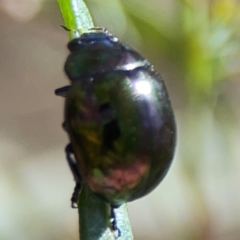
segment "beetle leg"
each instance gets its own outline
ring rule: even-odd
[[[81,177],[79,171],[78,171],[75,159],[72,157],[73,153],[73,151],[72,144],[68,144],[65,149],[66,157],[69,166],[71,170],[74,177],[74,179],[76,183],[71,199],[71,204],[72,208],[77,208],[78,204],[78,196],[80,192],[81,188]]]
[[[55,90],[55,93],[57,96],[66,97],[67,93],[71,86],[66,86],[59,88]]]
[[[62,124],[62,127],[67,133],[68,131],[67,125],[65,120]]]
[[[114,210],[114,207],[110,205],[110,213],[111,223],[112,227],[111,225],[112,231],[116,232],[115,231],[117,232],[117,234],[116,238],[119,238],[121,236],[121,232],[119,228],[117,227],[116,214]]]
[[[71,207],[74,208],[78,208],[78,197],[81,190],[81,185],[80,183],[76,183],[71,199]]]

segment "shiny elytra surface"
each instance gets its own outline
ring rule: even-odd
[[[109,34],[105,32],[87,33],[69,43],[69,48],[71,52],[65,64],[66,72],[72,82],[71,86],[66,94],[65,115],[66,127],[70,137],[79,170],[83,179],[94,193],[101,197],[114,206],[118,206],[125,202],[139,198],[147,194],[159,184],[166,174],[171,164],[174,152],[176,133],[174,117],[165,85],[160,75],[154,69],[145,58],[128,46],[120,42]]]

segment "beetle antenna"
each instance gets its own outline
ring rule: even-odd
[[[73,33],[75,37],[79,37],[80,36],[79,32],[75,29],[71,29],[64,25],[60,25],[60,28],[61,26],[64,30],[69,32],[73,32]]]

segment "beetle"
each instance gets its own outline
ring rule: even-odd
[[[65,97],[65,108],[63,128],[67,131],[70,141],[65,150],[68,163],[73,173],[76,184],[72,199],[72,206],[76,206],[79,192],[81,188],[81,183],[86,183],[92,192],[109,203],[112,209],[117,208],[122,204],[139,198],[151,192],[162,180],[168,171],[173,159],[176,140],[176,126],[173,112],[165,84],[163,79],[146,58],[126,44],[121,42],[104,28],[93,28],[68,43],[69,54],[64,67],[66,74],[70,80],[70,85],[55,90],[56,95]],[[113,228],[117,229],[114,221]],[[111,215],[115,219],[114,213]]]

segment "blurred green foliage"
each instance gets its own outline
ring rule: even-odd
[[[146,1],[139,1],[135,0],[131,1],[123,0],[123,5],[128,15],[141,35],[143,42],[148,42],[145,51],[150,51],[147,49],[152,49],[171,66],[169,70],[173,69],[179,73],[178,81],[182,81],[184,85],[189,105],[203,102],[214,103],[215,99],[219,93],[214,92],[221,82],[226,80],[230,75],[235,74],[229,68],[234,56],[238,51],[238,58],[240,53],[239,42],[240,6],[235,0],[225,0],[203,1],[199,0],[191,1],[183,0],[171,1],[171,10],[172,14],[168,15],[163,11],[166,9],[161,9],[161,3],[156,7],[149,7],[150,3]]]

